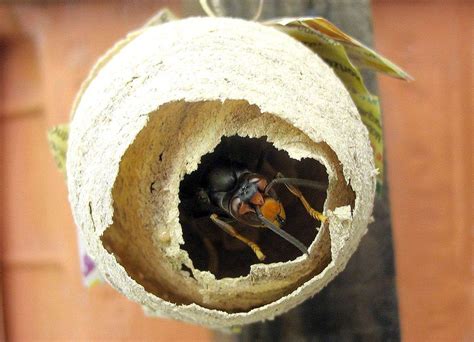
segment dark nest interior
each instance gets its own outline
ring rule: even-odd
[[[328,178],[325,167],[315,160],[306,158],[299,161],[289,157],[287,152],[278,150],[264,138],[250,138],[237,136],[223,137],[214,151],[203,156],[197,170],[185,176],[180,185],[180,203],[179,207],[181,223],[185,244],[181,247],[187,251],[195,267],[202,271],[210,271],[219,279],[227,277],[236,277],[248,275],[252,264],[261,263],[250,248],[242,242],[226,233],[210,220],[211,211],[196,211],[198,193],[209,188],[205,180],[208,172],[216,165],[225,161],[234,163],[262,175],[269,181],[275,178],[278,171],[286,177],[305,179],[323,183],[327,188]],[[274,189],[286,212],[286,220],[283,229],[308,247],[315,238],[320,222],[314,220],[307,212],[297,197],[290,193],[284,185],[276,185]],[[263,263],[287,262],[303,254],[298,249],[278,235],[268,229],[252,227],[231,221],[232,226],[242,235],[258,244],[266,257]],[[326,192],[305,187],[298,187],[313,208],[321,212],[326,198]],[[184,265],[183,270],[190,271]]]

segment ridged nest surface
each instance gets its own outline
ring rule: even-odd
[[[290,309],[319,291],[343,269],[366,230],[371,217],[375,190],[375,172],[368,134],[348,93],[329,67],[316,55],[294,39],[276,30],[257,23],[227,18],[191,18],[142,29],[119,43],[100,60],[83,87],[73,110],[67,159],[69,197],[75,220],[87,245],[88,251],[109,283],[130,299],[141,304],[149,315],[164,316],[222,329],[271,318]],[[285,245],[285,241],[262,230],[257,237],[268,252],[269,260],[263,264],[244,254],[252,252],[232,248],[223,240],[213,241],[219,253],[220,272],[209,272],[200,234],[193,234],[183,222],[180,206],[183,189],[201,167],[221,154],[241,159],[251,167],[262,145],[272,150],[265,162],[273,169],[295,176],[326,182],[328,187],[324,193],[307,193],[311,201],[329,217],[323,225],[311,219],[290,198],[284,199],[292,223],[286,228],[309,246],[309,255],[303,255]],[[219,231],[204,222],[201,231]]]

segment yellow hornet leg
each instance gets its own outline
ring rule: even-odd
[[[324,223],[327,219],[327,217],[321,213],[311,207],[311,206],[298,188],[292,185],[288,184],[285,183],[285,185],[291,193],[298,197],[301,202],[311,217]],[[281,177],[283,175],[279,174],[278,173],[277,177]]]
[[[260,248],[257,244],[253,242],[241,235],[229,224],[221,220],[216,214],[212,214],[210,217],[213,222],[227,233],[232,236],[238,239],[248,245],[253,251],[259,260],[262,261],[265,259],[265,255],[261,252]]]

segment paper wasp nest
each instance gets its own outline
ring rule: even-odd
[[[130,299],[142,305],[148,314],[169,317],[221,329],[271,318],[290,309],[318,292],[343,269],[366,231],[372,212],[375,188],[375,174],[368,134],[344,86],[320,58],[305,47],[285,34],[259,24],[235,19],[191,18],[144,29],[130,36],[111,50],[97,65],[83,88],[73,111],[67,159],[69,196],[75,220],[100,271],[110,284]],[[269,263],[263,264],[255,260],[245,270],[233,271],[240,265],[225,258],[225,251],[219,253],[222,274],[215,275],[198,265],[201,261],[189,257],[203,252],[202,242],[185,241],[186,227],[180,223],[180,186],[200,165],[202,157],[222,150],[222,142],[230,143],[237,152],[241,143],[247,159],[252,159],[264,143],[273,149],[273,167],[284,172],[302,172],[328,182],[327,194],[319,194],[321,208],[330,219],[323,225],[302,214],[299,220],[304,226],[287,227],[309,246],[309,256],[286,254],[284,239],[265,245],[266,236],[273,238],[272,232],[263,232],[262,248],[276,250]]]

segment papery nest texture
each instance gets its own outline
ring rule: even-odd
[[[317,55],[288,35],[258,23],[226,18],[191,18],[142,29],[115,46],[99,63],[84,86],[74,108],[70,131],[67,165],[69,195],[74,217],[89,252],[107,281],[128,298],[142,305],[148,314],[173,318],[222,329],[272,318],[292,308],[318,292],[343,269],[366,231],[373,209],[376,173],[367,131],[349,94],[334,73]],[[204,236],[192,231],[186,219],[183,192],[203,165],[212,163],[216,155],[233,158],[252,167],[263,150],[269,151],[262,172],[271,178],[276,171],[325,183],[328,190],[321,192],[308,192],[308,199],[329,218],[322,224],[308,216],[297,201],[286,205],[288,223],[285,228],[308,246],[308,254],[300,253],[270,231],[262,231],[255,237],[269,257],[261,263],[246,246],[233,250],[227,241],[209,238],[217,255],[218,269],[212,270]],[[222,232],[205,219],[198,229],[221,236]]]

